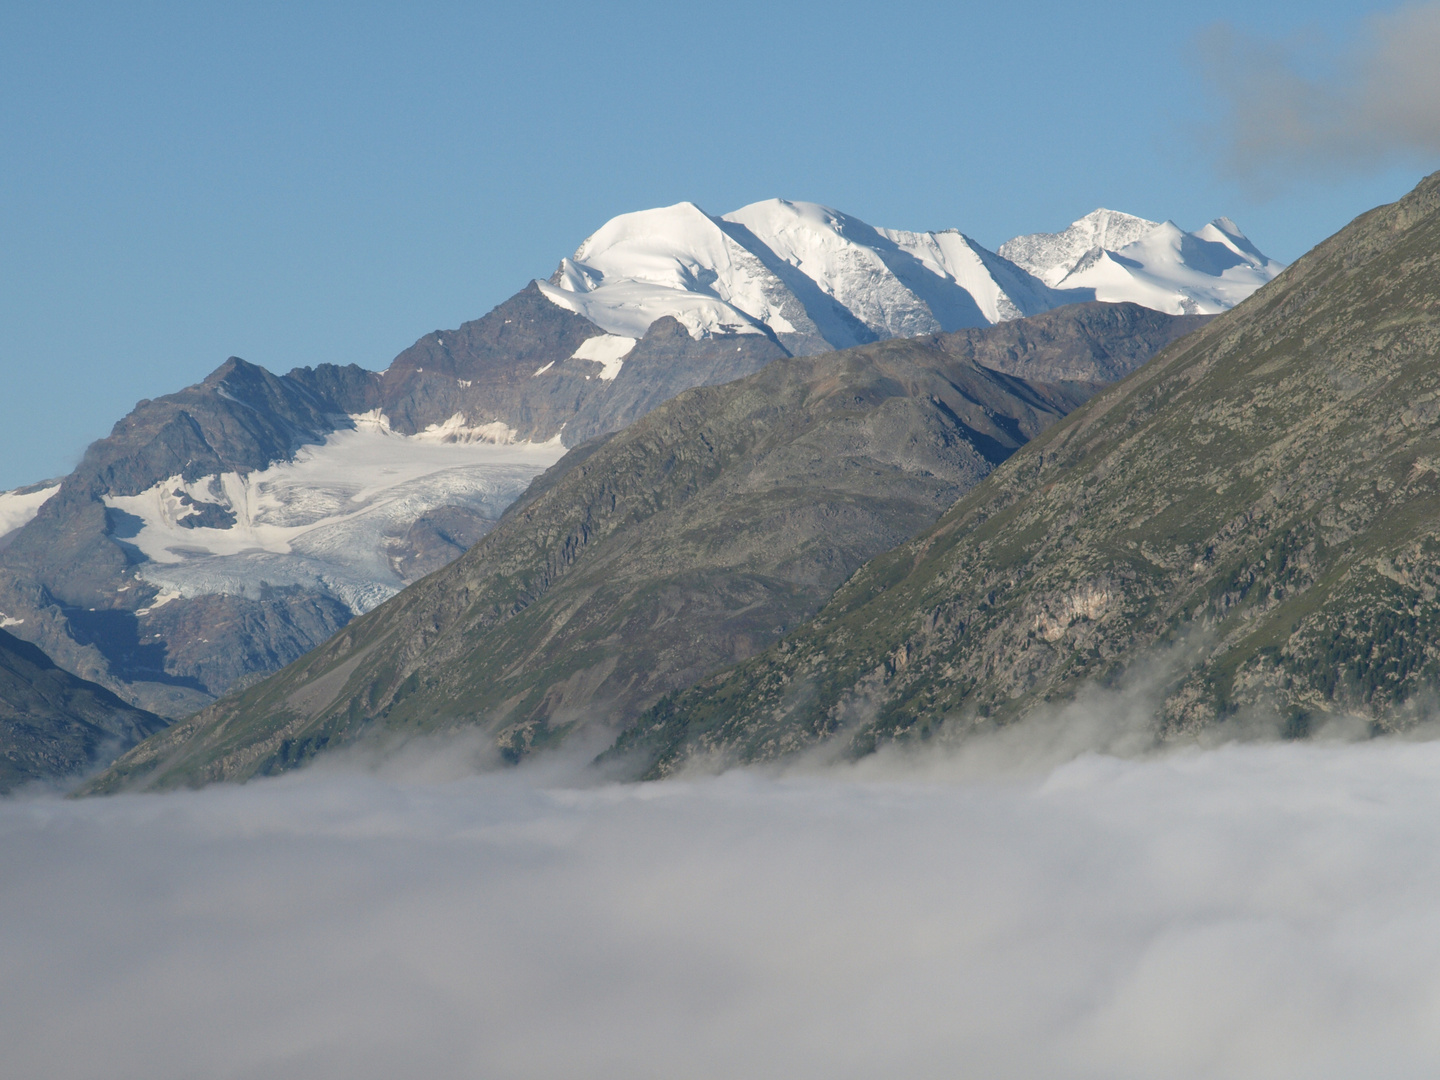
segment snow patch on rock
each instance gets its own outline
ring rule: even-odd
[[[638,342],[636,338],[604,334],[590,338],[581,344],[572,355],[572,359],[590,360],[602,364],[602,370],[598,377],[603,381],[611,381],[619,374],[625,358]]]

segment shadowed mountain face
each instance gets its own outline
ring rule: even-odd
[[[567,447],[617,429],[685,388],[724,382],[753,373],[771,361],[789,354],[771,337],[759,334],[721,334],[695,339],[672,317],[659,318],[622,356],[618,373],[610,374],[602,362],[573,355],[590,339],[618,340],[584,318],[549,302],[533,283],[485,316],[453,330],[430,333],[398,356],[378,379],[372,408],[381,408],[396,431],[414,435],[459,413],[473,426],[498,421],[509,428],[517,440],[543,442],[560,435]]]
[[[1203,315],[1170,316],[1133,303],[1086,305],[1086,318],[1077,318],[1065,308],[979,330],[962,330],[944,337],[946,351],[985,367],[1028,379],[1048,382],[1077,381],[1108,384],[1122,378],[1149,360],[1160,348],[1208,323],[1215,316]]]
[[[129,706],[105,689],[61,670],[38,648],[0,629],[0,793],[32,779],[63,777],[100,763],[166,726],[161,718]]]
[[[1311,252],[1249,301],[1182,341],[1029,444],[925,533],[867,565],[811,622],[765,653],[660,705],[621,740],[663,773],[700,752],[746,761],[772,757],[831,738],[859,754],[888,739],[957,736],[1070,699],[1091,679],[1127,685],[1127,674],[1155,684],[1153,712],[1156,737],[1193,734],[1226,717],[1268,717],[1297,735],[1335,716],[1392,729],[1432,705],[1440,679],[1440,173],[1397,203],[1368,213]]]
[[[973,363],[978,354],[1026,368],[1096,372],[1132,367],[1193,324],[1125,306],[1092,304],[1049,312],[1028,328],[1001,327],[993,347],[981,331],[878,343],[841,353],[781,360],[736,383],[687,391],[614,435],[576,448],[539,480],[490,533],[458,561],[417,583],[278,675],[215,705],[134,750],[97,783],[94,790],[199,783],[278,771],[362,736],[403,735],[475,725],[492,735],[498,753],[512,761],[588,725],[612,733],[662,696],[764,649],[816,610],[864,562],[923,528],[1029,439],[1091,395],[1095,382],[1031,383]]]

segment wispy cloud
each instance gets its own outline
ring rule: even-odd
[[[455,754],[429,769],[417,754],[398,775],[321,769],[278,780],[162,796],[0,802],[0,1037],[7,1075],[74,1077],[709,1077],[1310,1077],[1432,1074],[1440,1059],[1440,743],[1233,746],[1134,761],[1092,754],[999,781],[975,760],[932,758],[918,774],[899,757],[787,776],[748,772],[650,785],[567,787],[557,775],[448,776]],[[1000,747],[991,756],[1033,761],[1032,750]]]
[[[1402,162],[1432,163],[1440,156],[1440,3],[1411,6],[1368,20],[1354,39],[1337,49],[1328,49],[1314,39],[1288,43],[1251,37],[1227,25],[1215,26],[1199,40],[1197,51],[1201,71],[1221,114],[1211,133],[1222,170],[1253,185],[1275,187],[1307,174],[1368,171]]]

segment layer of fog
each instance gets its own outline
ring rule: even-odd
[[[76,801],[36,796],[0,802],[0,1040],[7,1074],[31,1078],[332,1077],[1327,1077],[1433,1075],[1440,1052],[1440,742],[1238,744],[1134,759],[1071,751],[1052,740],[1018,770],[1013,745],[958,758],[882,756],[858,766],[774,774],[746,771],[646,785],[577,784],[562,771],[465,776],[463,747],[412,753],[379,772],[342,764],[236,788]]]
[[[1211,132],[1226,172],[1270,190],[1286,178],[1317,172],[1368,171],[1401,162],[1435,163],[1440,146],[1440,4],[1427,2],[1368,19],[1359,33],[1337,49],[1313,37],[1285,42],[1250,37],[1229,26],[1218,26],[1201,39],[1197,53],[1209,93],[1221,112],[1221,120]]]

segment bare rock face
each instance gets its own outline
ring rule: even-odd
[[[401,543],[392,549],[391,558],[396,563],[397,574],[410,580],[417,580],[457,559],[495,525],[497,519],[487,517],[467,507],[457,506],[442,506],[423,513],[409,526]]]
[[[584,318],[549,302],[534,283],[484,317],[453,330],[430,333],[395,359],[378,381],[378,404],[396,430],[413,434],[460,413],[473,425],[499,421],[512,430],[516,439],[543,442],[559,435],[568,447],[620,428],[683,389],[728,381],[754,372],[788,352],[773,338],[759,334],[724,334],[695,339],[672,317],[659,318],[623,357],[618,375],[606,379],[604,363],[574,355],[588,339],[611,337]]]
[[[845,352],[778,360],[739,381],[684,391],[617,433],[581,444],[533,485],[468,553],[358,620],[286,671],[218,703],[134,750],[95,784],[95,790],[232,779],[290,768],[325,749],[380,732],[396,735],[473,725],[489,733],[501,758],[515,760],[584,728],[614,733],[671,693],[767,649],[810,616],[865,562],[927,526],[1017,449],[1092,394],[1095,382],[1034,383],[977,365],[962,354],[982,346],[974,338],[941,335],[881,342]],[[1092,342],[1097,364],[1132,346],[1106,336],[1143,334],[1104,305],[1078,305],[1053,317],[1096,326],[1092,334],[1050,323],[1034,340]],[[702,358],[671,326],[656,324],[614,381],[618,397],[627,371],[665,360],[669,348]],[[751,361],[714,343],[708,372],[717,379]],[[439,518],[416,528],[415,549],[440,541],[452,523]],[[1156,346],[1175,336],[1171,317],[1160,316],[1149,329]]]

